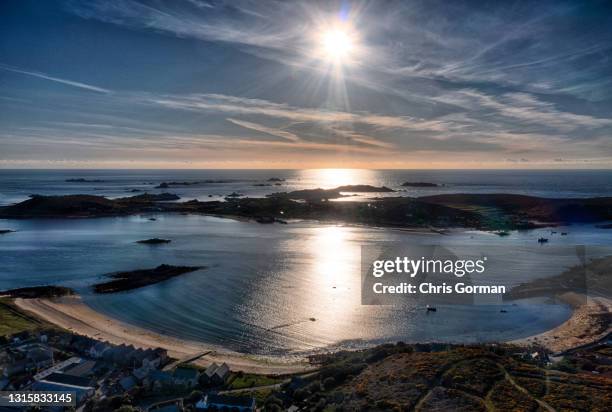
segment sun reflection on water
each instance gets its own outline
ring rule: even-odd
[[[375,171],[364,169],[310,169],[308,170],[303,170],[301,173],[300,179],[310,182],[312,187],[318,187],[326,189],[333,188],[344,185],[367,184],[372,184],[376,175]]]

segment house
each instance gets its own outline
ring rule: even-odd
[[[155,388],[160,388],[166,386],[172,385],[174,381],[172,375],[167,372],[157,370],[153,370],[149,375],[148,380],[151,385]]]
[[[199,373],[197,369],[185,367],[177,367],[173,373],[173,380],[175,384],[190,387],[197,386],[198,382]]]
[[[219,385],[224,383],[229,376],[230,372],[229,367],[225,362],[220,366],[213,362],[205,371],[203,375],[203,379],[204,383],[209,384]]]
[[[215,381],[219,384],[220,384],[224,383],[229,376],[230,372],[229,366],[225,363],[223,363],[215,372],[213,377]]]
[[[151,370],[147,367],[146,366],[142,366],[142,367],[134,369],[132,372],[133,376],[139,381],[142,382],[146,379],[149,374]]]
[[[211,409],[218,410],[234,410],[242,412],[247,412],[254,411],[256,403],[254,397],[244,397],[230,396],[211,394],[206,394],[201,400],[196,403],[196,410],[207,410]]]
[[[146,351],[146,355],[142,361],[142,366],[151,369],[157,369],[167,361],[167,351],[158,347],[157,349]]]
[[[54,372],[40,381],[43,382],[53,383],[72,386],[85,388],[89,387],[93,387],[92,381],[88,378],[70,375],[62,373]]]
[[[83,361],[74,365],[70,365],[63,370],[65,374],[82,377],[90,377],[94,375],[94,370],[97,366],[97,362],[93,360],[83,360]]]
[[[202,376],[202,380],[207,384],[212,384],[213,382],[213,378],[216,370],[218,369],[219,365],[213,362],[212,364],[207,367]]]
[[[102,358],[104,353],[105,352],[109,350],[110,350],[110,346],[103,342],[97,342],[90,348],[89,353],[90,356],[97,359]]]
[[[12,362],[6,365],[3,372],[5,377],[9,378],[18,375],[27,371],[29,363],[27,359],[21,359]]]
[[[78,357],[72,357],[68,359],[58,363],[52,366],[45,370],[40,372],[34,376],[34,380],[41,380],[55,372],[62,372],[67,369],[71,368],[74,365],[83,362],[83,359]]]
[[[119,384],[124,391],[128,392],[134,388],[137,384],[136,379],[132,376],[128,376],[119,380]]]
[[[35,382],[32,386],[32,390],[37,391],[49,392],[53,391],[68,392],[74,392],[76,395],[76,401],[77,405],[81,403],[94,394],[95,390],[92,380],[82,377],[74,376],[56,372],[54,372],[40,380]]]
[[[27,351],[26,357],[31,364],[33,365],[34,369],[46,368],[50,366],[54,363],[53,351],[47,347],[40,345],[33,348]]]

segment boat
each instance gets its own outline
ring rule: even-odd
[[[547,238],[542,237],[538,239],[538,242],[541,243],[546,243],[550,240]]]
[[[437,310],[437,308],[429,306],[428,304],[426,307],[427,312],[436,312]]]

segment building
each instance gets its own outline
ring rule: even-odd
[[[207,384],[218,385],[225,383],[230,373],[229,367],[225,362],[220,366],[213,362],[205,371],[203,374],[203,379]]]
[[[199,373],[197,369],[185,367],[177,367],[173,373],[173,380],[175,384],[190,387],[196,386],[198,383]]]
[[[105,352],[109,350],[110,350],[110,346],[103,342],[97,342],[90,348],[89,353],[90,356],[97,359],[102,358]]]
[[[255,410],[256,403],[254,397],[244,397],[230,396],[211,394],[206,394],[201,400],[196,403],[196,410],[208,410],[212,408],[219,410],[228,410],[244,412],[250,412]]]
[[[85,378],[53,372],[42,380],[35,382],[31,387],[32,390],[36,391],[51,392],[49,391],[75,392],[77,405],[81,404],[88,398],[94,394],[95,389],[91,381]]]

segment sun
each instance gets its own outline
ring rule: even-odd
[[[322,38],[322,47],[328,59],[335,60],[342,60],[350,56],[354,46],[353,41],[349,33],[341,29],[333,29],[323,33]]]
[[[359,44],[357,32],[348,24],[341,24],[339,23],[320,27],[317,31],[314,54],[319,59],[325,62],[330,63],[336,66],[346,66],[352,64],[357,56],[359,48]]]

